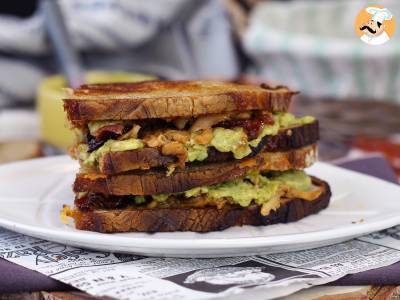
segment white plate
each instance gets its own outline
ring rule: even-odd
[[[73,196],[71,187],[78,165],[65,155],[4,165],[0,167],[0,226],[25,234],[65,244],[100,250],[155,256],[188,257],[210,257],[248,255],[289,251],[318,247],[343,241],[368,233],[400,224],[400,186],[374,178],[319,162],[309,169],[309,173],[317,176],[329,182],[332,188],[333,194],[329,208],[316,215],[309,216],[295,223],[283,224],[261,227],[248,226],[231,228],[223,231],[203,234],[187,232],[146,234],[147,233],[103,234],[76,230],[71,226],[64,225],[59,218],[59,212],[63,204],[73,204]]]

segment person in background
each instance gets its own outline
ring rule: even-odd
[[[230,23],[220,1],[204,0],[57,0],[60,6],[73,43],[82,58],[83,66],[86,70],[119,70],[146,73],[169,79],[211,78],[230,79],[238,75],[237,59],[231,35]],[[49,41],[43,17],[40,10],[40,1],[2,0],[0,4],[0,75],[0,108],[31,105],[35,97],[36,89],[41,80],[50,74],[61,73]]]

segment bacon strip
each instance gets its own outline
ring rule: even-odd
[[[262,126],[267,125],[272,125],[274,124],[274,120],[271,115],[267,114],[259,116],[257,118],[250,120],[252,119],[242,120],[235,120],[235,119],[222,122],[217,125],[225,128],[242,127],[246,133],[250,141],[251,140],[257,138],[262,128]]]
[[[112,124],[110,125],[106,125],[100,128],[93,133],[91,134],[98,140],[103,140],[107,138],[108,138],[109,135],[113,135],[118,136],[124,133],[125,125],[121,124]]]
[[[100,128],[93,133],[87,135],[87,141],[89,149],[88,150],[89,153],[94,151],[101,147],[108,139],[115,139],[119,137],[123,134],[130,130],[129,127],[126,126],[122,124],[112,124],[110,125],[106,125]]]

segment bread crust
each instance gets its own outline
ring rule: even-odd
[[[269,225],[280,223],[285,223],[297,221],[309,215],[317,213],[328,206],[331,195],[331,191],[329,185],[325,182],[313,176],[313,184],[323,187],[323,191],[317,199],[310,201],[299,199],[282,199],[280,207],[266,216],[262,216],[260,212],[261,207],[254,204],[248,207],[233,206],[225,205],[221,210],[215,207],[193,208],[169,208],[147,209],[123,210],[98,210],[86,212],[77,212],[74,217],[76,229],[93,231],[105,233],[128,232],[162,232],[183,231],[206,232],[223,230],[232,226],[255,225],[253,226]]]
[[[152,195],[182,192],[195,187],[212,185],[242,177],[252,170],[270,170],[281,171],[293,169],[303,169],[311,165],[316,159],[317,153],[315,144],[303,148],[282,152],[263,152],[252,158],[231,162],[213,163],[193,165],[189,168],[182,170],[177,170],[167,177],[165,170],[136,170],[121,174],[108,176],[103,174],[85,173],[78,173],[74,183],[74,192],[91,192],[100,193],[106,195]]]
[[[102,156],[99,161],[99,171],[104,174],[111,175],[120,173],[136,169],[148,169],[158,167],[166,167],[176,161],[176,157],[163,155],[159,149],[153,148],[143,148],[138,150],[115,152],[109,152]],[[253,148],[251,154],[247,157],[252,157],[263,151],[287,151],[293,149],[297,149],[317,142],[319,138],[318,120],[312,123],[288,129],[282,130],[276,136],[265,136],[257,147]],[[208,157],[202,163],[232,161],[236,161],[231,152],[222,153],[211,147],[208,151]],[[191,162],[185,165],[190,166]]]
[[[287,112],[292,96],[297,93],[283,86],[271,87],[264,85],[260,87],[223,82],[211,81],[144,81],[146,82],[84,85],[70,93],[64,101],[64,108],[70,121],[77,126],[83,122],[98,120],[131,120],[157,118],[195,117],[200,115],[218,113],[225,113],[237,111],[258,110],[267,110],[273,112]]]

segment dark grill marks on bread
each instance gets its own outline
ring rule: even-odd
[[[81,211],[90,211],[98,209],[121,209],[125,208],[130,205],[134,204],[135,202],[134,196],[117,196],[119,197],[111,196],[107,197],[101,194],[95,193],[88,193],[80,198],[77,197],[74,202],[76,207]]]
[[[158,118],[194,117],[201,115],[218,113],[241,112],[251,110],[266,110],[272,112],[287,112],[291,97],[296,93],[283,86],[276,89],[266,88],[222,82],[204,81],[148,81],[136,83],[93,85],[84,85],[80,88],[73,90],[64,102],[64,108],[72,124],[80,125],[83,121],[106,120],[132,120]]]

